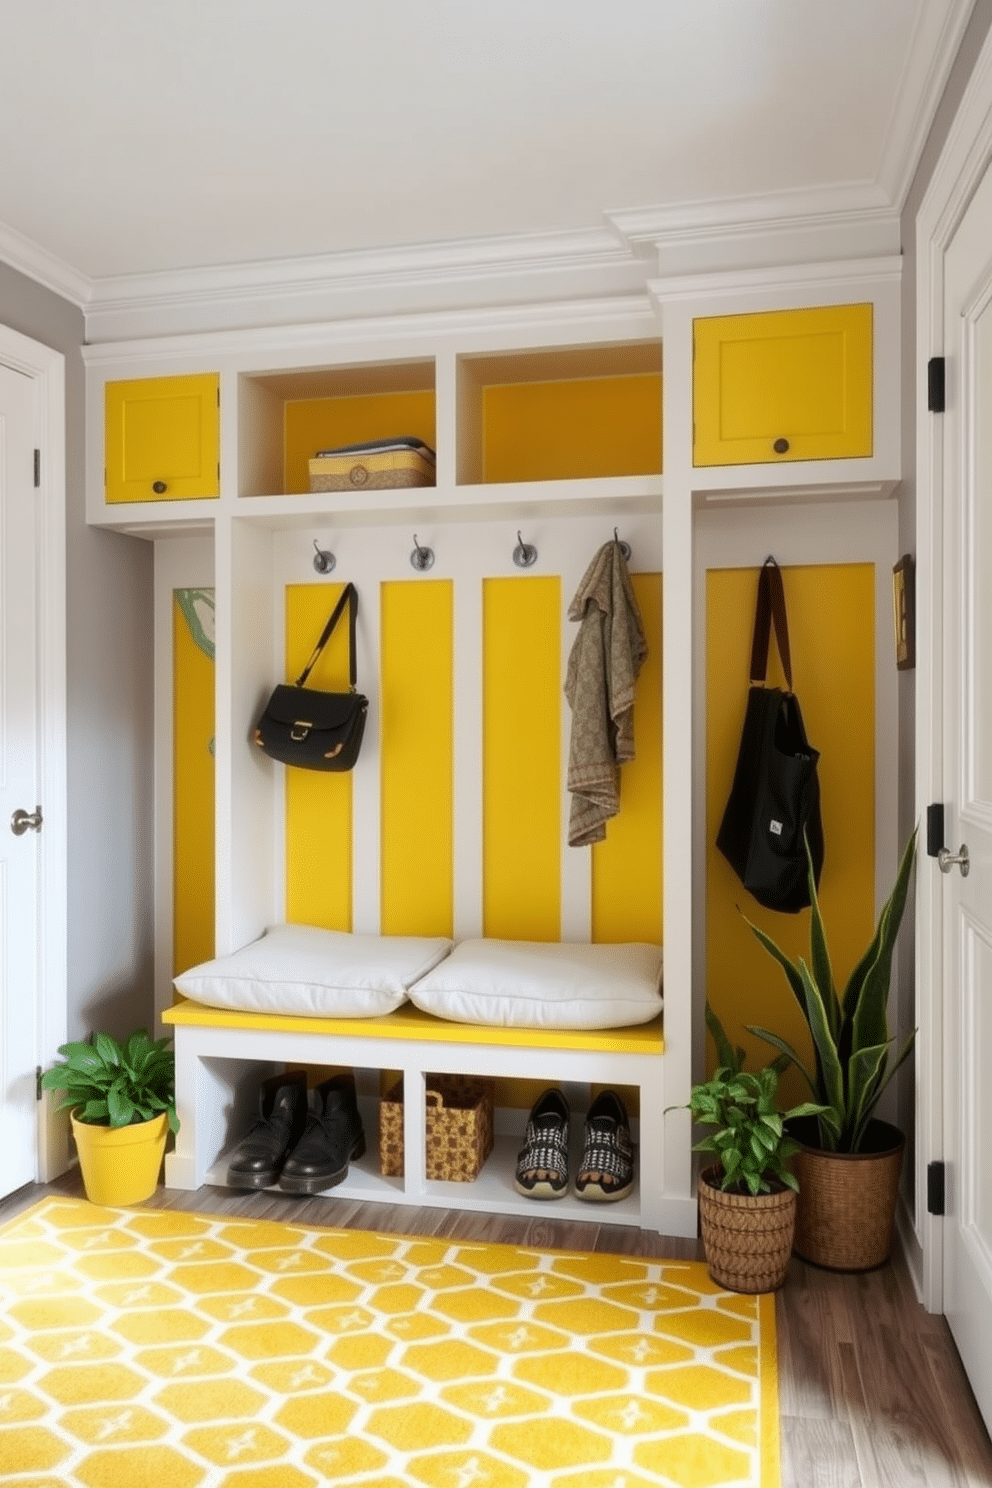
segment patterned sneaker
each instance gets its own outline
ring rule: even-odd
[[[626,1108],[614,1091],[604,1091],[594,1101],[586,1117],[583,1151],[574,1188],[575,1195],[581,1199],[597,1202],[613,1202],[625,1198],[633,1189],[633,1151]]]
[[[563,1093],[554,1087],[543,1093],[530,1112],[527,1125],[525,1143],[518,1155],[514,1187],[517,1193],[533,1199],[557,1199],[568,1193],[568,1152],[569,1108]]]

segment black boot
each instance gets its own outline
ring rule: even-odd
[[[340,1183],[347,1175],[349,1161],[359,1158],[365,1153],[365,1135],[357,1103],[353,1073],[332,1076],[310,1093],[310,1107],[303,1136],[284,1164],[279,1181],[280,1190],[297,1194],[317,1194]]]
[[[260,1189],[275,1184],[287,1156],[304,1132],[307,1114],[307,1078],[304,1070],[296,1070],[268,1078],[261,1085],[259,1095],[259,1116],[230,1157],[227,1172],[227,1184],[241,1188]]]

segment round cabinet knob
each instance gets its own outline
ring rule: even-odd
[[[349,473],[349,478],[352,485],[356,487],[361,487],[365,485],[369,478],[369,473],[367,468],[359,464],[355,464],[351,469]]]
[[[167,483],[161,480],[156,480],[152,485],[153,492],[159,495],[164,494],[167,490]]]
[[[784,454],[789,451],[790,445],[788,439],[784,438],[777,438],[773,444],[773,449],[776,454]]]

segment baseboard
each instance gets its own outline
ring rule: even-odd
[[[923,1281],[924,1265],[923,1250],[916,1233],[913,1216],[901,1192],[898,1197],[895,1219],[895,1241],[899,1246],[905,1259],[907,1267],[918,1301],[925,1305]]]
[[[70,1128],[68,1110],[56,1108],[56,1098],[61,1099],[61,1092],[53,1092],[43,1089],[36,1106],[37,1120],[36,1142],[37,1146],[37,1171],[39,1183],[51,1182],[69,1169],[73,1165],[74,1159],[70,1138]]]

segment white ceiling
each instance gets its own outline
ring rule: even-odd
[[[124,275],[145,275],[421,245],[583,232],[642,214],[687,222],[729,200],[858,191],[866,201],[900,205],[973,0],[614,0],[498,0],[362,0],[0,0],[0,257],[52,281],[63,270],[84,301],[92,287]]]

